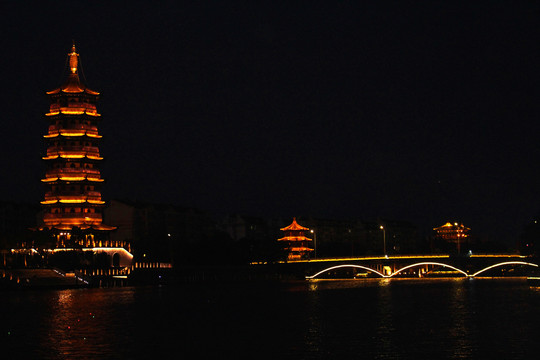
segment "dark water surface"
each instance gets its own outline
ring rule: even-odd
[[[239,357],[293,359],[538,359],[540,339],[540,289],[529,287],[524,279],[457,279],[415,280],[379,280],[329,281],[286,283],[191,284],[172,287],[135,287],[46,291],[0,291],[0,337],[3,359],[142,359],[181,358],[186,359]]]

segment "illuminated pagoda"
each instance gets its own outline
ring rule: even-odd
[[[46,175],[41,181],[46,185],[44,200],[40,202],[43,206],[43,218],[44,228],[49,228],[56,238],[57,247],[65,247],[76,244],[84,247],[107,246],[124,246],[124,244],[109,244],[106,234],[116,228],[102,224],[102,213],[105,203],[102,199],[100,188],[103,182],[99,167],[101,157],[98,146],[101,136],[98,131],[100,116],[95,107],[100,93],[88,88],[79,77],[80,64],[78,55],[74,44],[68,56],[68,78],[62,86],[46,93],[50,100],[50,109],[46,116],[49,122],[48,132],[45,136],[47,151],[43,158],[46,163]]]
[[[469,236],[468,232],[470,231],[470,228],[466,227],[461,223],[454,222],[454,223],[447,222],[447,223],[439,227],[433,229],[436,233],[437,238],[441,239],[447,242],[457,244],[457,252],[460,253],[460,248],[462,243],[466,241]]]
[[[310,229],[302,226],[297,223],[296,218],[293,218],[293,222],[289,226],[279,229],[285,232],[285,236],[277,240],[286,242],[286,249],[288,253],[287,260],[298,260],[303,259],[308,257],[310,252],[314,250],[308,245],[313,240],[305,236],[305,232],[309,231]]]

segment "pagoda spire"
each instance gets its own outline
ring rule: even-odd
[[[71,50],[67,55],[67,65],[69,69],[67,78],[62,86],[56,89],[46,93],[50,95],[61,93],[84,93],[92,95],[99,95],[99,92],[89,89],[85,84],[81,82],[78,72],[79,64],[79,55],[76,49],[75,42],[73,42]]]
[[[77,74],[78,62],[78,58],[79,54],[76,52],[76,48],[75,43],[73,40],[72,50],[71,48],[71,53],[68,54],[69,58],[69,66],[72,74]]]

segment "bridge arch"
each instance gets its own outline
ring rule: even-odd
[[[538,267],[539,265],[532,263],[525,262],[519,261],[512,261],[508,262],[503,262],[492,265],[485,268],[469,276],[474,277],[484,272],[493,268],[502,266],[507,265],[526,265],[534,267]]]
[[[388,277],[376,270],[371,268],[359,265],[351,264],[342,264],[344,265],[339,265],[330,267],[318,272],[315,274],[311,276],[306,276],[306,279],[313,279],[322,274],[328,271],[340,268],[350,267],[353,268],[358,268],[370,271],[380,276],[381,277]]]
[[[417,263],[406,266],[397,270],[388,276],[386,277],[392,277],[407,269],[418,266],[427,265],[434,265],[441,266],[453,269],[454,270],[459,272],[465,276],[469,276],[466,272],[460,269],[450,265],[444,263],[434,262],[419,262],[421,263]]]

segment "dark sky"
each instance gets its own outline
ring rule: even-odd
[[[539,161],[540,75],[540,3],[528,1],[375,1],[240,2],[218,1],[181,5],[176,1],[91,1],[17,2],[2,3],[1,41],[2,121],[0,200],[39,202],[45,192],[40,180],[44,175],[43,153],[48,101],[44,93],[63,83],[65,59],[74,38],[88,86],[102,93],[100,102],[104,188],[105,200],[116,198],[175,203],[214,212],[286,217],[298,216],[375,218],[382,217],[412,221],[425,230],[452,220],[462,221],[478,233],[509,241],[517,237],[524,225],[539,215],[540,183]]]

